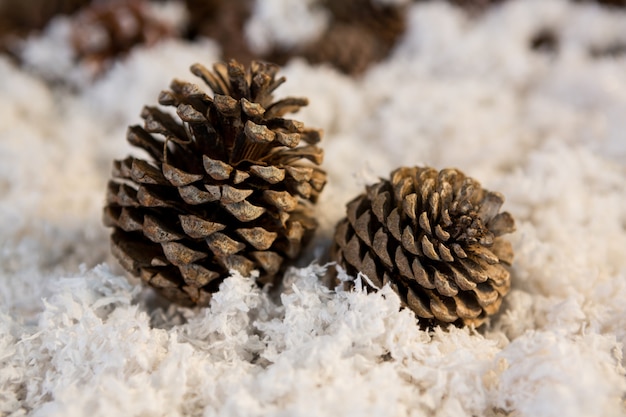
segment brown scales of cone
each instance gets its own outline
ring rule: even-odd
[[[326,173],[318,167],[322,160],[322,150],[315,145],[320,139],[320,132],[283,116],[308,104],[306,99],[292,97],[273,102],[272,93],[285,79],[276,77],[278,66],[254,61],[248,69],[233,60],[227,64],[216,64],[212,72],[197,63],[190,70],[205,82],[214,94],[211,98],[196,84],[175,80],[159,97],[159,104],[176,108],[176,117],[155,107],[146,107],[142,113],[145,127],[131,126],[126,137],[131,144],[145,150],[152,159],[146,160],[131,157],[114,162],[113,179],[109,182],[104,218],[105,225],[113,227],[112,251],[124,267],[174,301],[185,304],[206,304],[222,280],[234,269],[247,276],[254,269],[260,270],[260,283],[272,282],[288,261],[297,257],[317,226],[311,210],[326,182]]]
[[[455,169],[436,170],[431,168],[399,168],[391,173],[390,180],[383,180],[367,188],[366,192],[347,204],[347,216],[337,225],[331,256],[350,274],[364,273],[376,288],[389,284],[401,298],[404,304],[413,310],[423,324],[429,325],[451,323],[478,326],[499,309],[503,298],[510,288],[510,274],[508,270],[513,258],[511,244],[500,237],[514,230],[514,220],[508,212],[498,212],[505,199],[501,194],[483,189],[479,183]]]

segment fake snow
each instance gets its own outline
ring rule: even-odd
[[[389,58],[355,80],[328,68],[293,60],[281,71],[288,81],[276,94],[307,96],[311,104],[295,117],[324,130],[325,166],[330,178],[318,208],[321,225],[314,244],[302,258],[315,260],[308,266],[288,269],[281,289],[259,289],[237,273],[226,280],[206,310],[163,305],[132,278],[127,278],[109,254],[108,232],[99,221],[111,161],[133,151],[123,140],[127,124],[138,123],[141,106],[153,103],[173,77],[196,81],[187,68],[196,61],[209,65],[220,57],[218,48],[208,39],[191,45],[175,40],[135,51],[95,82],[69,63],[63,20],[54,20],[40,38],[28,40],[22,50],[29,67],[24,71],[0,57],[0,396],[0,416],[326,416],[625,416],[624,344],[626,340],[626,105],[626,56],[595,56],[589,51],[626,41],[626,14],[589,5],[559,1],[509,1],[474,20],[444,3],[430,2],[409,6],[407,32]],[[508,198],[504,208],[515,216],[518,230],[510,237],[514,247],[513,288],[501,311],[484,329],[420,330],[412,313],[399,309],[399,300],[388,287],[368,295],[357,282],[353,292],[323,286],[324,254],[345,205],[367,183],[403,164],[458,168]],[[284,20],[293,4],[275,0],[267,10],[258,5],[247,29],[264,43],[304,42],[325,26],[313,2],[301,2],[315,21],[304,27],[298,19]],[[532,40],[540,30],[550,30],[558,41],[555,51],[533,50]]]

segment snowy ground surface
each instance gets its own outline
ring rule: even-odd
[[[532,416],[626,416],[626,381],[623,358],[626,328],[626,56],[592,56],[591,51],[626,43],[626,14],[564,1],[511,1],[474,21],[445,3],[422,3],[410,9],[408,30],[389,59],[371,68],[361,79],[348,78],[331,69],[293,60],[282,70],[288,81],[276,94],[308,96],[311,103],[298,117],[312,126],[323,128],[329,182],[318,208],[322,225],[315,244],[303,258],[301,267],[288,270],[280,294],[259,290],[241,275],[228,278],[208,309],[185,309],[158,304],[150,292],[128,279],[109,253],[108,233],[99,220],[112,160],[133,151],[124,140],[127,124],[139,122],[141,106],[153,103],[173,77],[194,80],[187,68],[196,61],[209,65],[219,57],[219,49],[209,40],[191,45],[173,40],[148,49],[138,49],[99,80],[87,82],[79,67],[68,71],[62,21],[43,38],[31,40],[24,48],[32,69],[26,72],[0,56],[0,416],[8,416]],[[345,204],[369,181],[403,164],[458,168],[507,197],[504,209],[515,215],[513,289],[498,316],[479,332],[462,329],[420,331],[411,312],[399,310],[399,299],[387,289],[379,293],[331,291],[320,284],[324,251]],[[532,38],[546,28],[556,36],[556,48],[531,49]],[[280,24],[271,15],[266,25]]]

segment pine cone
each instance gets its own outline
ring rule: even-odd
[[[378,61],[387,54],[382,52],[382,48],[375,35],[361,26],[344,24],[337,24],[330,27],[319,40],[305,48],[303,54],[310,63],[331,63],[336,68],[346,74],[355,75],[364,73],[371,63]]]
[[[3,30],[10,29],[16,30],[22,34],[26,34],[32,30],[43,29],[50,20],[57,15],[62,14],[69,14],[89,3],[90,0],[31,0],[27,1],[17,0],[0,0],[0,21],[8,26],[0,26]]]
[[[329,28],[319,40],[305,49],[304,55],[311,63],[328,62],[333,64],[336,68],[349,75],[357,75],[363,73],[371,64],[383,60],[391,51],[395,45],[397,40],[405,31],[405,7],[400,5],[387,5],[379,4],[374,0],[322,0],[322,5],[328,9],[332,19]]]
[[[148,161],[131,157],[114,162],[113,179],[109,182],[104,218],[105,225],[113,227],[112,251],[123,266],[171,300],[184,304],[206,305],[222,280],[234,269],[247,276],[254,269],[260,270],[260,283],[272,282],[288,261],[296,258],[317,227],[312,208],[325,184],[327,174],[317,166],[322,162],[322,150],[314,145],[320,140],[320,131],[307,128],[300,122],[283,118],[286,113],[294,112],[308,103],[306,99],[289,97],[273,103],[271,94],[285,79],[275,77],[278,66],[254,61],[248,69],[235,61],[228,64],[215,64],[213,73],[197,63],[190,70],[211,88],[214,97],[209,97],[198,85],[176,80],[159,97],[159,104],[176,107],[177,118],[154,107],[144,107],[145,127],[130,126],[127,137],[130,143],[147,151],[153,159]]]
[[[378,41],[386,48],[387,52],[394,46],[398,38],[405,32],[406,24],[406,5],[398,4],[383,4],[374,0],[345,0],[341,1],[331,0],[321,0],[321,4],[331,13],[332,23],[329,30],[336,24],[342,23],[361,27],[364,30],[371,32]]]
[[[318,38],[302,46],[291,49],[277,48],[269,53],[267,57],[276,62],[286,62],[294,56],[302,56],[311,63],[329,63],[339,70],[349,75],[360,75],[372,64],[381,61],[390,53],[399,37],[404,33],[406,25],[406,7],[402,5],[387,5],[379,4],[374,0],[320,0],[319,5],[328,11],[330,19],[327,31]]]
[[[504,201],[502,194],[484,190],[478,182],[455,169],[445,169],[439,172],[431,168],[399,168],[392,172],[390,181],[384,180],[367,187],[367,192],[347,204],[347,217],[337,225],[331,257],[351,275],[363,272],[378,289],[388,283],[402,299],[403,303],[415,312],[422,324],[431,325],[450,323],[479,326],[488,316],[498,311],[503,298],[510,288],[510,274],[506,267],[511,264],[513,257],[511,245],[499,236],[514,231],[514,220],[508,212],[497,213]]]
[[[31,32],[43,29],[51,19],[58,15],[70,14],[86,4],[91,0],[30,0],[26,1],[18,0],[0,0],[0,52],[5,52],[17,56],[19,48],[19,39],[27,37]]]
[[[97,2],[81,10],[74,18],[72,38],[73,45],[79,60],[93,66],[95,74],[100,73],[109,61],[119,56],[125,55],[134,47],[140,44],[151,45],[165,38],[174,36],[176,32],[175,28],[151,15],[149,11],[149,3],[145,0],[108,0],[110,1]]]

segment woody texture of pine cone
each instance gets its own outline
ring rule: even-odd
[[[255,61],[247,68],[232,60],[229,64],[217,63],[211,71],[196,63],[190,70],[208,85],[213,93],[212,98],[198,85],[175,79],[159,97],[160,105],[175,107],[177,117],[156,107],[145,107],[142,113],[145,127],[131,126],[126,137],[131,144],[147,151],[151,158],[147,160],[130,157],[114,163],[113,177],[109,183],[103,222],[112,228],[112,252],[124,267],[173,301],[188,305],[206,305],[222,281],[232,269],[246,275],[259,269],[259,283],[273,282],[288,261],[296,258],[317,227],[312,208],[326,182],[326,173],[318,167],[323,157],[322,150],[315,145],[320,139],[321,131],[307,128],[300,122],[282,117],[307,105],[307,99],[290,97],[274,102],[271,93],[286,80],[276,77],[278,66]]]
[[[514,220],[508,212],[498,212],[505,199],[501,194],[483,189],[479,183],[456,169],[435,170],[431,167],[398,168],[391,173],[390,180],[384,180],[367,187],[367,191],[347,204],[347,215],[337,226],[331,253],[332,258],[352,276],[362,271],[377,289],[388,283],[401,298],[403,304],[415,312],[421,323],[428,326],[449,323],[478,326],[484,323],[487,317],[497,312],[510,287],[510,273],[507,267],[511,265],[513,253],[510,243],[500,236],[514,231]]]

